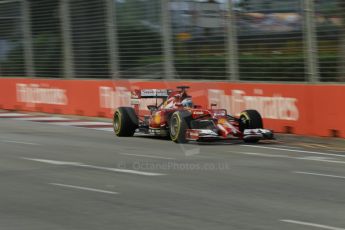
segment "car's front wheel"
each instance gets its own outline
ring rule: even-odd
[[[240,128],[242,132],[246,129],[259,129],[263,128],[263,123],[262,118],[259,112],[255,110],[244,110],[240,115]],[[259,141],[259,139],[251,139],[245,140],[247,139],[243,140],[248,143],[255,143]]]
[[[169,124],[169,131],[171,140],[175,142],[176,143],[187,143],[188,141],[186,138],[186,132],[189,127],[189,125],[191,118],[191,114],[190,112],[181,110],[182,111],[178,111],[174,112],[170,119]]]

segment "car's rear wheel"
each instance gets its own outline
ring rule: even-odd
[[[259,112],[255,110],[244,110],[240,115],[240,128],[242,132],[246,129],[259,129],[263,128],[263,123],[262,118]],[[259,141],[259,139],[244,139],[245,142],[250,143],[255,143]]]
[[[188,141],[186,138],[186,131],[189,127],[189,125],[191,118],[191,114],[190,112],[181,110],[182,111],[178,111],[174,112],[170,119],[169,124],[169,131],[171,140],[175,142],[176,143],[187,143]]]
[[[126,137],[133,136],[135,132],[135,131],[138,127],[138,118],[136,114],[134,109],[130,107],[120,107],[115,111],[113,119],[113,125],[115,134],[120,137]]]

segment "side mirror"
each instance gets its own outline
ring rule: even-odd
[[[152,111],[150,112],[154,111],[158,109],[156,105],[148,105],[147,107],[149,111]]]

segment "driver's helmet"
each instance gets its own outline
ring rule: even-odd
[[[193,103],[191,98],[185,98],[181,103],[183,107],[192,108],[193,107]]]

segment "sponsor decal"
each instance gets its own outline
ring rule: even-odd
[[[156,97],[154,96],[161,97],[168,96],[168,91],[165,89],[144,89],[142,90],[141,91],[141,97]]]
[[[20,102],[27,103],[28,106],[33,106],[36,104],[41,104],[62,105],[67,105],[68,103],[68,99],[65,88],[63,89],[51,87],[47,84],[29,84],[17,83],[16,85],[16,89],[17,101]]]
[[[156,96],[156,91],[152,89],[143,89],[145,90],[141,90],[141,96],[144,97],[152,96]]]
[[[99,91],[100,107],[102,108],[111,109],[111,113],[112,113],[119,107],[124,106],[139,105],[139,109],[143,111],[148,111],[147,106],[150,105],[155,105],[157,100],[158,104],[162,103],[162,99],[158,99],[154,98],[150,99],[143,99],[135,98],[131,97],[133,96],[131,92],[125,87],[114,87],[116,88],[105,86],[101,86],[100,88],[99,86]]]
[[[164,89],[158,89],[156,90],[157,96],[161,97],[165,97],[169,96],[169,94],[168,90]]]
[[[210,104],[211,103],[215,103],[220,108],[224,108],[228,110],[231,114],[238,115],[245,109],[253,109],[258,110],[261,114],[263,118],[282,120],[288,120],[297,121],[299,118],[299,110],[297,104],[298,100],[296,98],[284,97],[277,93],[272,96],[263,96],[263,90],[259,89],[255,89],[253,93],[257,95],[247,95],[245,90],[232,90],[230,95],[225,94],[224,90],[209,89],[208,94]]]

